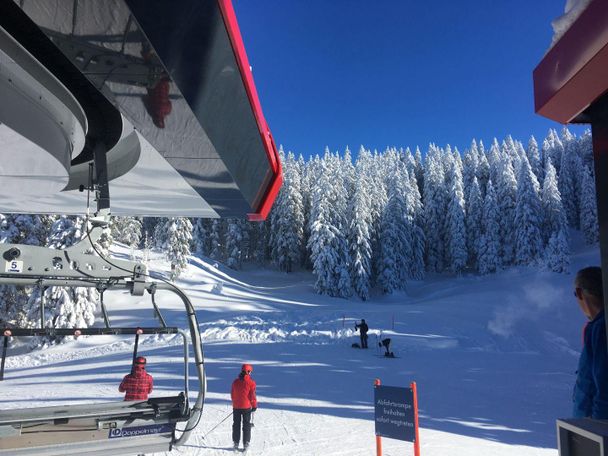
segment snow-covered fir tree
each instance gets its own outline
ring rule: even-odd
[[[546,163],[545,174],[545,178],[541,194],[541,215],[543,223],[542,227],[543,243],[546,245],[552,235],[567,225],[567,221],[561,200],[561,196],[558,187],[556,171],[549,158]]]
[[[370,237],[371,223],[371,214],[369,197],[370,191],[370,183],[363,167],[363,163],[360,158],[357,162],[353,193],[349,203],[348,232],[348,240],[350,255],[350,274],[354,291],[363,301],[369,299],[371,284],[372,262],[371,235]]]
[[[416,147],[415,156],[415,163],[414,174],[418,187],[418,191],[421,196],[423,194],[424,178],[424,170],[422,157],[421,152],[419,147]]]
[[[542,255],[543,250],[542,231],[542,221],[541,204],[539,194],[539,185],[537,179],[530,166],[525,155],[521,164],[518,178],[515,214],[515,259],[517,264],[527,265],[534,264]]]
[[[168,218],[157,218],[154,227],[153,234],[152,238],[154,247],[161,250],[163,249],[167,242],[169,225],[171,224],[171,220]]]
[[[580,166],[577,154],[577,139],[564,127],[561,140],[563,147],[562,146],[561,166],[559,173],[558,185],[562,202],[569,227],[578,228],[579,224],[577,206],[577,189],[575,173],[579,171]]]
[[[425,266],[424,262],[425,252],[425,243],[426,239],[424,231],[424,214],[422,201],[416,177],[412,172],[409,177],[409,187],[406,194],[407,215],[410,228],[411,255],[409,261],[409,278],[416,280],[420,280],[424,279],[425,273]]]
[[[465,189],[469,189],[472,184],[473,180],[476,176],[477,172],[477,168],[479,163],[479,155],[476,141],[473,140],[469,149],[465,152],[465,156],[463,162],[463,185]]]
[[[551,235],[545,253],[546,266],[553,272],[565,273],[569,272],[570,257],[569,244],[569,238],[565,226],[564,228]]]
[[[297,164],[300,178],[300,187],[302,202],[302,213],[303,219],[302,238],[300,256],[300,266],[307,268],[311,267],[307,245],[310,234],[309,229],[309,225],[311,209],[311,187],[312,183],[310,170],[308,164],[313,163],[310,161],[306,163],[303,156],[299,155]]]
[[[131,248],[131,258],[134,259],[134,251],[140,244],[142,236],[142,230],[143,226],[142,221],[135,217],[113,217],[111,227],[112,238],[127,245]]]
[[[199,256],[206,256],[209,254],[210,236],[210,227],[211,223],[209,219],[199,218],[195,218],[192,222],[193,227],[192,244],[192,249],[193,253]]]
[[[445,228],[446,260],[448,269],[454,273],[460,273],[466,265],[467,261],[467,242],[465,212],[465,204],[461,173],[457,162],[453,163],[450,173],[450,186],[448,194],[448,201]]]
[[[540,153],[539,149],[538,144],[534,136],[531,136],[529,140],[528,145],[526,151],[526,155],[531,168],[540,184],[542,183],[544,177],[543,170]]]
[[[441,272],[444,266],[443,261],[445,248],[444,245],[444,221],[447,206],[443,167],[440,163],[441,158],[440,153],[436,147],[432,146],[428,152],[425,165],[424,183],[424,193],[423,197],[426,241],[426,258],[427,270],[434,272]]]
[[[479,140],[478,147],[478,159],[476,175],[479,185],[481,193],[482,198],[485,198],[487,183],[490,177],[490,166],[486,155],[483,151],[483,142]]]
[[[542,191],[541,202],[542,207],[541,211],[543,219],[543,234],[546,245],[544,255],[545,263],[549,269],[555,272],[568,272],[569,258],[570,253],[568,244],[569,240],[567,225],[567,220],[561,200],[561,196],[558,188],[556,171],[549,158],[546,163],[545,172],[545,178]]]
[[[501,219],[500,229],[501,251],[500,259],[503,266],[508,266],[513,263],[515,254],[515,214],[517,194],[517,183],[511,162],[508,157],[504,157],[497,162],[498,169],[496,173],[497,181],[495,186],[497,202]]]
[[[487,274],[495,272],[501,267],[500,254],[500,216],[493,184],[490,179],[487,184],[487,190],[484,202],[483,210],[482,229],[482,234],[479,240],[479,245],[478,250],[479,254],[478,261],[478,266],[480,274]]]
[[[467,247],[469,263],[472,267],[476,269],[478,265],[479,249],[479,237],[482,232],[483,202],[480,188],[478,182],[477,177],[474,176],[469,191],[468,197],[466,200],[467,206],[466,217]]]
[[[597,212],[597,204],[596,197],[595,180],[591,169],[585,166],[581,169],[583,173],[580,211],[581,229],[584,235],[585,240],[587,244],[595,244],[599,242],[599,226]]]
[[[211,224],[211,228],[209,237],[210,243],[210,247],[209,258],[216,260],[222,260],[224,257],[224,246],[223,242],[224,226],[224,221],[221,219],[213,219]]]
[[[270,218],[271,230],[272,257],[281,271],[290,272],[301,262],[302,246],[304,235],[304,211],[301,187],[301,180],[297,163],[293,154],[290,152],[287,157],[283,159],[284,167],[284,183],[275,202]],[[281,149],[280,154],[284,154]]]
[[[192,239],[193,226],[188,218],[169,218],[166,224],[167,230],[167,239],[163,248],[167,259],[170,263],[171,267],[170,279],[174,280],[181,274],[188,264],[188,257],[190,254],[190,246]]]
[[[317,292],[333,296],[347,297],[352,294],[351,283],[347,278],[348,272],[349,256],[348,247],[345,235],[345,225],[342,217],[344,212],[340,213],[344,190],[342,179],[336,179],[337,171],[335,158],[327,150],[322,164],[317,185],[313,192],[309,246],[314,273],[317,279],[315,285]]]
[[[558,176],[560,175],[561,165],[561,160],[563,153],[563,145],[557,133],[554,129],[550,129],[548,135],[543,142],[542,150],[542,154],[544,162],[546,169],[546,164],[547,160],[550,160],[556,170]]]
[[[407,210],[399,175],[395,175],[391,180],[388,191],[389,195],[388,203],[384,209],[381,220],[381,229],[379,238],[381,250],[380,268],[378,272],[378,282],[384,293],[391,293],[405,286],[404,274],[411,251],[410,235],[406,221],[404,216]]]
[[[240,269],[242,266],[242,248],[241,248],[243,237],[242,227],[237,219],[228,219],[225,242],[226,258],[226,262],[227,266],[233,269]]]

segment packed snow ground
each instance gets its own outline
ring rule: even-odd
[[[520,456],[556,455],[555,418],[569,416],[571,393],[584,320],[572,296],[573,276],[518,268],[491,276],[429,277],[423,282],[409,284],[406,292],[374,297],[368,302],[330,298],[313,293],[313,276],[305,271],[289,274],[251,267],[235,273],[211,261],[194,257],[178,284],[188,293],[196,307],[205,348],[208,382],[208,394],[202,420],[188,444],[173,453],[188,455],[223,455],[231,446],[231,423],[229,419],[207,436],[207,432],[231,412],[229,388],[243,362],[253,363],[260,405],[256,412],[250,453],[262,455],[375,455],[373,408],[373,380],[379,377],[385,385],[405,386],[416,380],[419,394],[421,454],[427,456],[515,455]],[[29,353],[18,347],[11,349],[0,397],[1,407],[8,408],[121,400],[117,386],[130,367],[133,339],[106,336],[85,338]],[[140,352],[148,357],[148,368],[155,380],[155,395],[174,394],[182,389],[181,343],[178,337],[148,337],[140,343]],[[105,297],[114,326],[154,324],[148,297],[136,298],[117,292]],[[169,324],[186,327],[180,304],[173,297],[159,292],[158,301]],[[362,317],[371,325],[370,350],[356,350],[350,346],[359,339],[352,326]],[[599,262],[598,248],[579,248],[572,259],[572,270]],[[412,444],[383,438],[384,455],[413,454]],[[379,332],[393,340],[392,349],[399,358],[383,359],[375,341]],[[153,254],[150,269],[167,272],[167,263]],[[115,257],[127,256],[127,249],[116,248]]]

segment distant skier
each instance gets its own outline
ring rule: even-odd
[[[256,383],[251,377],[253,369],[252,365],[248,364],[243,364],[238,378],[233,381],[231,391],[231,396],[233,408],[233,429],[232,436],[235,450],[238,449],[241,431],[241,419],[242,423],[244,452],[247,450],[251,439],[251,414],[257,410]]]
[[[358,329],[360,333],[361,347],[367,349],[368,347],[368,338],[367,334],[369,330],[369,328],[365,321],[366,320],[362,318],[361,323],[355,325],[355,329]]]
[[[153,379],[151,375],[146,372],[145,368],[146,362],[146,358],[141,356],[136,358],[133,368],[131,373],[125,376],[119,387],[119,392],[126,392],[124,401],[144,401],[148,399],[148,395],[153,391]]]
[[[395,357],[394,353],[390,350],[391,339],[389,338],[383,338],[378,344],[379,347],[385,347],[386,351],[384,354],[385,357],[389,357],[393,358]]]

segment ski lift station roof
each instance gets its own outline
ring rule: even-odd
[[[564,30],[555,38],[559,37],[534,71],[535,108],[537,113],[563,124],[570,123],[591,123],[591,115],[589,110],[608,90],[608,2],[599,0],[579,0],[578,6],[556,21],[565,23]]]
[[[87,209],[87,188],[108,186],[113,215],[220,217],[246,217],[257,221],[265,218],[281,186],[281,167],[276,148],[261,109],[244,47],[230,0],[88,0],[9,0],[0,2],[0,205],[0,212],[79,214]]]

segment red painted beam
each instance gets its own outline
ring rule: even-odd
[[[573,121],[595,101],[608,91],[608,0],[593,0],[571,27],[545,56],[534,71],[535,111],[539,114],[564,124]]]
[[[260,189],[256,202],[256,212],[248,215],[249,221],[261,221],[265,220],[279,192],[282,182],[282,170],[278,153],[268,125],[264,117],[242,38],[231,0],[217,0],[228,33],[240,72],[258,127],[259,131],[271,168],[265,180],[265,185]]]

